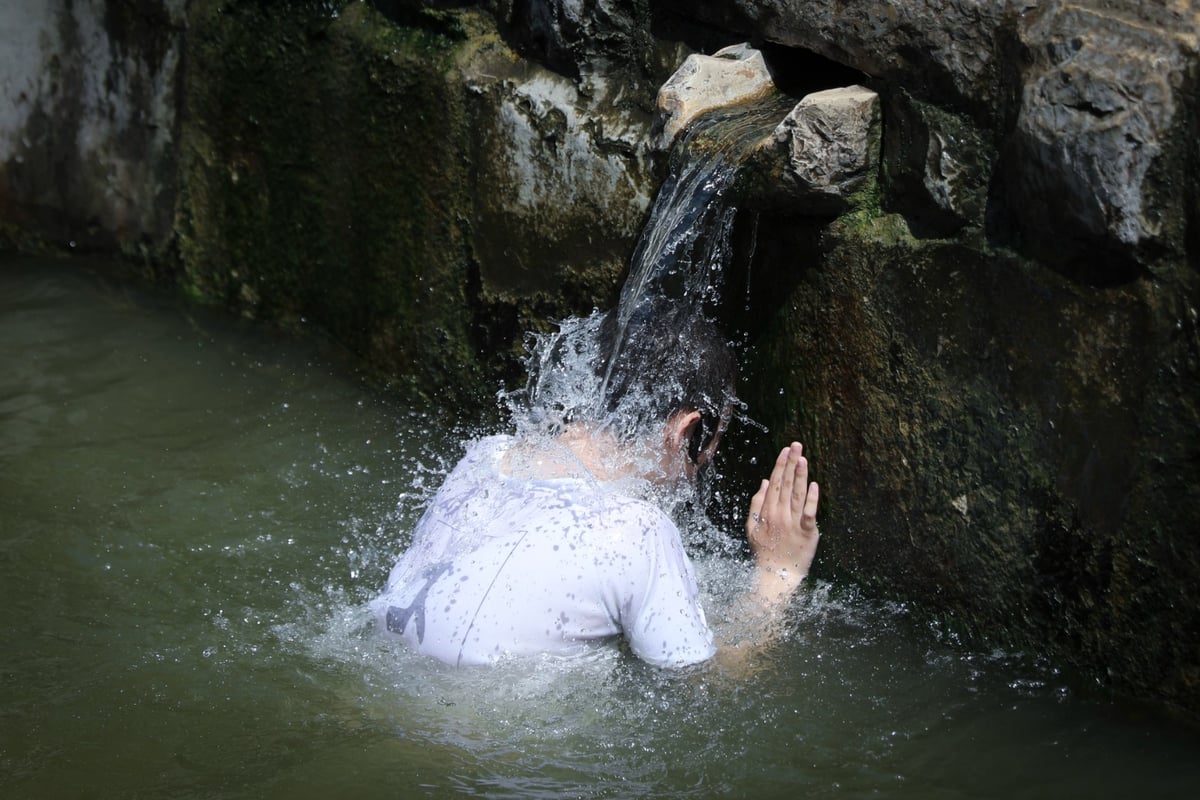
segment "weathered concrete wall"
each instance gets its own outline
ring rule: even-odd
[[[136,253],[160,251],[171,239],[177,174],[176,132],[177,86],[185,0],[147,0],[113,3],[94,0],[9,0],[0,11],[0,223],[0,241],[44,239],[57,246],[123,248]]]

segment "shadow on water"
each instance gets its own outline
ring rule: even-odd
[[[472,432],[454,430],[436,416],[367,389],[318,344],[283,339],[99,281],[80,269],[33,262],[3,262],[0,276],[0,603],[0,796],[25,798],[78,797],[680,797],[1060,797],[1189,796],[1200,777],[1197,734],[1150,711],[1097,698],[1034,655],[970,652],[897,606],[875,603],[846,587],[816,585],[795,601],[784,638],[752,675],[737,681],[705,669],[679,674],[657,671],[612,648],[569,663],[550,660],[504,664],[494,670],[456,670],[413,656],[373,635],[363,605],[381,586],[415,519]],[[697,571],[714,610],[743,566],[735,557],[699,555]]]

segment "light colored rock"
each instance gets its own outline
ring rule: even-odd
[[[478,190],[474,191],[475,217],[472,223],[482,279],[490,291],[536,291],[547,275],[603,269],[617,273],[624,265],[628,244],[636,234],[655,189],[646,130],[650,123],[647,113],[622,97],[623,85],[596,77],[588,82],[586,93],[570,78],[513,57],[510,52],[481,52],[463,66],[464,79],[474,99]]]
[[[784,178],[801,197],[817,200],[824,199],[835,205],[845,200],[872,176],[878,163],[879,125],[879,96],[869,89],[858,85],[816,92],[805,96],[775,129],[775,139],[784,148],[786,160]]]
[[[716,109],[750,102],[775,90],[775,85],[760,51],[744,43],[725,48],[709,56],[698,54],[691,55],[659,90],[657,104],[663,123],[663,131],[660,143],[665,149],[694,120],[702,114]]]

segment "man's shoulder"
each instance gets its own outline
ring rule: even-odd
[[[645,541],[664,536],[678,538],[680,534],[675,522],[662,508],[648,499],[639,496],[619,493],[599,493],[596,498],[595,511],[604,528],[613,537]]]

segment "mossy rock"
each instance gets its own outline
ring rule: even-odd
[[[953,240],[915,239],[899,216],[858,212],[822,228],[799,229],[761,244],[755,275],[761,291],[749,299],[756,319],[746,397],[753,415],[771,429],[771,441],[804,440],[823,484],[824,533],[816,574],[840,575],[912,604],[971,638],[1034,649],[1140,694],[1154,694],[1191,709],[1200,707],[1195,638],[1182,632],[1200,630],[1200,610],[1188,599],[1200,571],[1200,497],[1200,415],[1195,388],[1200,380],[1200,339],[1192,299],[1197,288],[1193,270],[1180,263],[1167,282],[1136,281],[1100,290],[1073,282],[1056,271],[964,237]],[[775,221],[759,230],[789,231]]]
[[[467,275],[469,264],[462,221],[467,217],[465,118],[460,92],[447,77],[458,43],[444,34],[397,27],[361,3],[342,4],[335,18],[328,3],[293,4],[282,17],[270,3],[211,3],[193,10],[188,46],[181,198],[177,223],[185,286],[195,297],[235,307],[247,316],[286,323],[312,322],[387,374],[409,378],[426,393],[472,394],[481,383],[479,358],[471,345]]]

